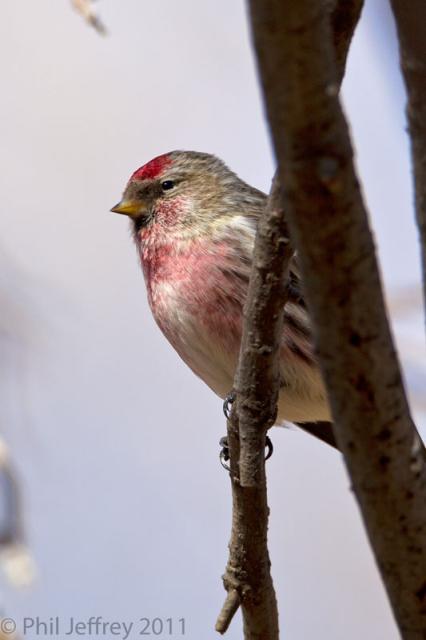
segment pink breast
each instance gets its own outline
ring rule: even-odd
[[[191,241],[160,244],[156,243],[144,243],[140,252],[151,309],[159,325],[170,341],[177,339],[176,333],[184,331],[184,319],[188,318],[199,326],[200,331],[206,331],[225,345],[240,343],[242,308],[246,292],[240,280],[232,277],[232,267],[235,263],[235,254],[233,248],[227,242],[213,243],[206,241]]]

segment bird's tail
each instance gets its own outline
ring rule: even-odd
[[[333,431],[331,422],[322,421],[321,422],[317,422],[295,423],[298,427],[336,449],[339,450]]]

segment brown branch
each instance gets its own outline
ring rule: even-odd
[[[336,92],[336,77],[329,21],[317,0],[251,0],[251,14],[255,43],[267,110],[284,191],[286,211],[292,239],[298,251],[307,299],[313,319],[316,342],[335,421],[335,434],[344,456],[369,537],[403,638],[424,639],[426,586],[426,454],[410,415],[395,351],[387,320],[374,246],[352,159],[352,151],[347,126]]]
[[[331,12],[331,27],[333,43],[336,59],[338,82],[340,86],[345,72],[347,57],[350,45],[355,29],[360,17],[363,4],[363,0],[336,0],[333,8]]]
[[[222,634],[226,632],[234,616],[240,605],[240,597],[237,591],[231,587],[230,587],[227,593],[227,596],[221,611],[219,615],[215,626],[215,630]]]
[[[416,215],[420,236],[422,263],[424,300],[426,305],[426,30],[426,3],[422,0],[390,0],[395,16],[400,48],[400,62],[408,97],[407,111],[414,176]]]
[[[223,634],[241,603],[246,640],[278,639],[278,609],[271,575],[267,540],[268,512],[264,455],[266,432],[275,422],[279,389],[279,348],[281,340],[289,263],[293,252],[288,240],[288,232],[282,204],[284,200],[277,175],[272,186],[266,209],[258,225],[252,271],[245,310],[245,321],[235,382],[236,400],[228,426],[228,442],[230,453],[231,477],[233,500],[233,516],[229,558],[223,581],[228,594],[216,624],[216,630]],[[340,85],[343,75],[350,42],[362,5],[359,0],[351,0],[351,7],[359,6],[358,14],[353,9],[346,20],[342,20],[342,0],[337,0],[331,14],[333,28],[342,32],[334,34]],[[330,426],[306,424],[303,428],[336,447],[334,438],[326,433]]]
[[[360,17],[363,5],[363,0],[323,0],[325,4],[325,10],[329,12],[333,45],[335,53],[336,72],[337,80],[336,88],[341,86],[344,77],[350,44]],[[314,423],[297,423],[297,426],[306,432],[318,438],[329,445],[337,449],[338,447],[332,428],[331,422],[316,422]]]
[[[258,224],[252,268],[245,309],[245,319],[235,382],[236,399],[234,415],[238,421],[240,439],[239,478],[242,487],[257,487],[264,482],[264,448],[267,429],[275,423],[280,380],[279,369],[279,351],[282,335],[284,308],[287,296],[288,268],[293,251],[289,244],[287,225],[281,204],[282,198],[278,178],[275,176],[266,209]]]
[[[284,306],[286,298],[288,266],[293,253],[288,242],[287,228],[280,203],[281,199],[279,183],[275,178],[265,211],[258,224],[251,277],[245,310],[246,319],[244,326],[238,367],[235,382],[236,398],[228,426],[233,502],[233,515],[229,557],[223,584],[229,593],[237,593],[241,603],[246,640],[262,638],[278,639],[278,612],[270,570],[270,563],[267,545],[267,533],[268,513],[264,453],[267,429],[275,423],[279,385],[279,348],[282,331]],[[219,618],[217,627],[222,633],[225,629]],[[237,610],[237,606],[232,609],[232,615]],[[231,615],[226,618],[229,625]]]
[[[72,5],[76,11],[80,14],[87,23],[91,26],[101,35],[106,35],[106,29],[104,25],[99,17],[96,13],[92,5],[92,0],[71,0]]]

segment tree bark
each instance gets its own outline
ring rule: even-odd
[[[229,559],[223,579],[228,594],[216,624],[216,630],[224,634],[240,604],[242,609],[245,640],[274,640],[278,638],[278,611],[271,574],[267,538],[268,514],[264,452],[267,429],[275,422],[279,389],[279,347],[281,340],[289,263],[293,253],[288,238],[288,231],[283,208],[284,197],[277,174],[274,179],[266,209],[258,225],[252,271],[245,310],[245,319],[238,366],[235,381],[236,400],[228,425],[228,439],[233,502],[233,512]],[[362,6],[362,0],[350,0],[351,9],[348,16],[343,19],[343,7],[348,0],[338,0],[329,8],[340,84],[343,76],[350,43]],[[330,423],[300,424],[305,430],[336,447]]]
[[[345,73],[350,44],[360,17],[363,5],[363,0],[323,0],[325,9],[330,14],[330,18],[332,41],[335,55],[337,87],[340,89]],[[318,438],[333,447],[339,449],[333,432],[331,423],[327,422],[317,422],[315,423],[298,423],[297,426],[306,432]]]
[[[335,53],[337,70],[336,69],[338,83],[341,84],[345,73],[347,57],[349,48],[355,29],[360,17],[363,5],[363,0],[336,0],[331,12],[331,33]]]
[[[278,182],[275,178],[266,208],[259,222],[256,237],[252,270],[245,309],[245,320],[235,383],[236,398],[228,424],[228,443],[230,451],[230,470],[233,500],[233,512],[229,559],[223,580],[229,595],[216,625],[218,632],[224,633],[237,607],[236,602],[241,603],[245,640],[278,640],[278,610],[271,576],[267,540],[268,512],[264,453],[267,429],[275,423],[279,388],[279,348],[281,341],[284,307],[286,299],[288,266],[293,252],[289,244],[286,224],[280,203],[282,199]]]
[[[424,300],[426,305],[426,2],[422,0],[391,0],[392,8],[395,16],[400,50],[400,62],[408,97],[407,114],[411,145],[411,150],[414,178],[416,218],[420,237],[423,279]]]
[[[338,100],[338,80],[328,14],[317,0],[250,0],[253,33],[267,112],[284,192],[286,213],[293,243],[298,252],[308,305],[313,319],[315,339],[332,409],[336,439],[343,454],[373,550],[403,638],[412,640],[426,637],[426,452],[410,416],[397,358],[387,320],[374,246],[352,159],[352,151],[347,125]]]

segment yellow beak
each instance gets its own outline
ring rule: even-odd
[[[113,212],[126,215],[130,217],[135,217],[139,215],[143,215],[145,210],[143,203],[139,201],[129,200],[122,200],[110,210]]]

